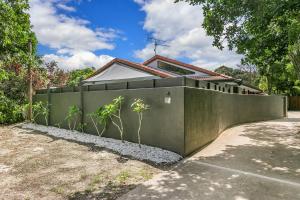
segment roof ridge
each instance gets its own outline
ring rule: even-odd
[[[214,76],[221,76],[229,78],[227,77],[230,77],[216,72],[199,67],[191,64],[186,63],[173,59],[164,56],[158,55],[156,55],[147,60],[142,63],[144,65],[146,65],[150,63],[156,59],[160,59],[164,61],[179,65],[187,68],[192,69],[196,71],[208,74]]]

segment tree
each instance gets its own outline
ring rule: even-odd
[[[28,64],[28,42],[32,40],[33,54],[35,56],[36,50],[37,40],[34,33],[31,29],[30,18],[29,13],[28,15],[29,5],[28,0],[0,0],[0,60],[8,64],[13,60],[15,61],[18,57],[18,64]]]
[[[57,62],[53,60],[54,61],[52,61],[45,63],[45,67],[47,71],[47,75],[48,81],[50,85],[50,86],[59,87],[66,85],[67,82],[69,78],[69,74],[63,70],[58,67]]]
[[[236,69],[224,66],[220,66],[219,68],[215,69],[215,72],[227,75],[237,79],[242,79],[243,81],[244,82],[250,84],[254,86],[258,86],[258,83],[259,81],[255,67],[251,65],[238,65],[238,68]]]
[[[205,28],[208,35],[214,37],[213,45],[223,50],[225,43],[231,50],[235,50],[245,56],[244,63],[254,64],[258,69],[259,74],[266,78],[269,93],[271,93],[274,87],[276,77],[279,71],[285,72],[285,67],[290,61],[287,57],[290,47],[296,43],[300,34],[300,1],[296,0],[288,0],[284,1],[278,0],[246,0],[242,1],[238,0],[179,0],[175,1],[186,1],[194,5],[202,5],[204,17],[203,27]]]
[[[80,69],[74,70],[69,73],[69,78],[67,82],[67,85],[72,86],[78,86],[80,82],[80,81],[85,79],[94,73],[94,69],[92,68],[83,68],[85,69]]]
[[[31,31],[30,17],[28,13],[29,7],[28,0],[0,0],[0,71],[6,73],[6,79],[1,78],[0,82],[0,87],[3,106],[4,104],[11,105],[17,105],[19,106],[25,102],[26,83],[28,78],[24,69],[28,66],[34,66],[36,61],[35,59],[37,40],[32,30]],[[11,116],[11,119],[5,121],[11,123],[19,121],[23,117],[13,117],[9,112],[19,112],[17,106],[12,106],[10,110],[4,109],[2,112],[2,116]],[[32,55],[29,54],[29,48],[28,44],[30,40],[32,44]]]
[[[300,80],[300,38],[299,41],[292,46],[290,47],[289,52],[289,57],[294,67],[295,71],[297,75],[297,79]]]

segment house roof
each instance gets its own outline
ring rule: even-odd
[[[196,76],[190,75],[192,76],[187,76],[187,77],[198,80],[207,81],[234,81],[235,79],[231,77],[221,76]]]
[[[97,70],[91,75],[88,78],[92,77],[99,74],[108,68],[113,64],[116,63],[120,63],[129,66],[138,70],[144,71],[156,76],[162,77],[163,78],[167,78],[174,77],[174,75],[170,73],[152,68],[148,66],[146,66],[142,64],[136,63],[121,59],[117,58],[114,59],[106,64],[104,66]]]
[[[174,64],[185,67],[186,68],[194,70],[200,72],[205,73],[212,76],[221,76],[228,77],[222,74],[219,74],[219,73],[204,69],[190,64],[185,63],[172,59],[163,56],[157,55],[156,55],[154,56],[143,63],[143,65],[147,65],[154,61],[155,60],[160,60]]]
[[[188,69],[192,69],[192,70],[207,74],[207,76],[203,76],[197,75],[199,76],[191,75],[187,76],[187,77],[198,80],[211,81],[231,81],[235,80],[234,78],[229,76],[208,70],[189,64],[185,63],[159,55],[156,55],[146,61],[142,64],[129,61],[122,59],[116,58],[111,61],[96,71],[91,75],[88,78],[92,77],[99,74],[108,68],[113,64],[116,63],[120,63],[142,71],[147,72],[153,75],[158,76],[162,78],[168,78],[175,77],[177,76],[172,73],[164,70],[160,70],[160,69],[147,66],[149,64],[155,60],[161,60],[170,63],[178,65]]]

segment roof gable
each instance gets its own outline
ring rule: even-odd
[[[157,77],[147,72],[141,71],[143,70],[138,70],[136,69],[120,63],[113,63],[110,67],[104,70],[100,73],[84,81],[87,82],[101,82],[105,81],[108,82],[121,80],[130,79],[142,79],[153,78]]]
[[[169,73],[165,72],[155,69],[152,68],[141,64],[132,62],[125,60],[117,58],[116,58],[111,61],[96,71],[90,76],[88,78],[94,77],[95,76],[99,74],[109,68],[115,63],[119,63],[133,68],[137,70],[143,71],[155,76],[160,76],[158,77],[164,78],[173,77],[173,75]]]

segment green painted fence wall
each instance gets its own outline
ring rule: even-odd
[[[141,89],[119,90],[82,91],[83,119],[83,123],[86,123],[85,132],[96,135],[97,133],[88,114],[94,112],[98,107],[109,103],[115,98],[121,95],[126,99],[122,107],[122,116],[124,127],[124,139],[128,141],[137,142],[138,116],[131,109],[131,105],[135,98],[141,98],[152,108],[144,113],[141,131],[142,143],[145,144],[170,150],[178,153],[184,155],[184,99],[184,87],[173,87],[169,88],[147,88]],[[68,128],[67,122],[65,118],[67,114],[69,106],[76,105],[80,107],[81,105],[81,100],[80,92],[66,92],[64,93],[51,93],[50,102],[50,124],[55,126],[59,123],[62,128]],[[120,139],[119,133],[116,127],[109,123],[107,129],[103,136]],[[47,98],[47,94],[37,94],[34,98],[35,101],[41,101],[46,102]],[[171,104],[164,104],[164,98],[168,92],[171,94],[172,102]],[[39,118],[37,123],[45,124],[44,120]]]
[[[185,88],[185,101],[184,105],[185,109],[185,155],[187,155],[202,147],[216,138],[221,132],[230,127],[239,124],[258,121],[274,119],[284,117],[286,108],[285,104],[285,97],[279,96],[244,95],[223,93],[210,90],[203,90],[195,88]]]
[[[94,88],[95,91],[85,91],[56,93],[42,94],[38,94],[34,96],[34,101],[41,101],[46,102],[50,99],[50,125],[55,125],[60,122],[62,128],[68,128],[67,123],[65,119],[69,106],[74,105],[82,107],[83,113],[83,121],[86,125],[85,132],[91,134],[96,134],[96,130],[87,114],[95,111],[97,107],[111,102],[116,97],[121,95],[125,97],[125,101],[122,110],[122,115],[124,126],[124,139],[130,141],[137,142],[137,135],[138,121],[137,114],[131,111],[131,104],[135,98],[142,98],[145,102],[151,106],[150,110],[145,112],[141,132],[143,144],[163,148],[178,153],[183,156],[188,155],[213,140],[225,129],[231,126],[242,123],[256,121],[279,118],[283,117],[285,112],[283,97],[277,96],[242,95],[225,93],[211,90],[182,86],[176,86],[174,87],[144,88],[133,89],[107,90]],[[120,139],[117,129],[110,123],[104,137]],[[171,99],[171,104],[165,104],[164,99],[167,93],[170,93]],[[44,124],[44,120],[39,118],[38,123]]]

